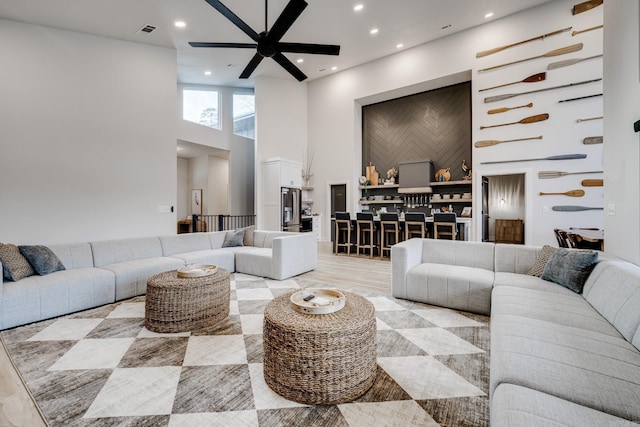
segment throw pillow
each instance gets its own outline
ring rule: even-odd
[[[17,246],[12,244],[0,244],[0,260],[3,266],[3,275],[7,280],[17,281],[35,274],[33,269],[27,260],[20,252]]]
[[[241,229],[233,231],[226,231],[225,238],[222,247],[236,247],[243,246],[244,233],[244,229]]]
[[[534,264],[531,268],[527,273],[527,274],[532,276],[541,277],[545,267],[550,258],[550,257],[559,249],[548,245],[544,245],[538,253]]]
[[[598,252],[594,251],[568,249],[560,248],[552,255],[543,271],[541,278],[545,280],[551,281],[567,288],[577,293],[582,293],[585,282],[593,269],[598,259]]]
[[[65,267],[53,251],[51,251],[48,247],[40,245],[33,246],[19,246],[20,253],[26,258],[37,273],[42,276],[65,269]]]
[[[255,226],[250,226],[243,228],[244,232],[244,236],[243,243],[244,246],[254,246],[254,233],[256,226],[254,225]]]

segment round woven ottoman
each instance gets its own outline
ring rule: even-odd
[[[361,396],[372,386],[375,379],[377,366],[376,337],[376,320],[374,306],[366,298],[344,291],[346,298],[345,307],[335,313],[319,315],[298,313],[290,305],[291,293],[276,297],[265,307],[263,331],[264,365],[264,378],[269,387],[287,399],[306,404],[332,404],[351,401]]]
[[[153,332],[167,333],[182,332],[200,329],[210,326],[226,318],[229,313],[230,291],[230,273],[226,270],[219,268],[213,275],[200,277],[186,278],[178,277],[177,270],[167,271],[148,278],[145,302],[145,327]]]

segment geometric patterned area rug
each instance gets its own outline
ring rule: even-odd
[[[322,287],[321,283],[301,278],[276,281],[240,274],[231,274],[230,317],[209,329],[177,334],[156,334],[144,328],[144,296],[5,331],[1,334],[8,351],[49,424],[53,426],[343,426],[488,426],[489,317],[382,296],[353,291],[368,298],[375,305],[377,321],[377,375],[373,387],[354,402],[335,405],[303,405],[287,400],[271,390],[264,381],[262,367],[262,333],[264,308],[273,297],[303,287]]]

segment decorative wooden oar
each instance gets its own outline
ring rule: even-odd
[[[507,86],[520,83],[533,83],[543,81],[546,79],[546,72],[541,72],[543,73],[539,73],[529,76],[522,80],[503,84],[487,88],[481,89],[478,91],[480,92],[498,88]]]
[[[558,206],[553,206],[552,209],[553,211],[566,212],[574,212],[592,210],[602,210],[605,208],[601,207],[588,207],[584,206],[566,205],[560,205]]]
[[[487,147],[497,145],[502,143],[513,142],[532,140],[540,140],[544,138],[541,134],[540,136],[534,137],[516,139],[506,140],[487,140],[477,141],[474,145],[478,148]]]
[[[603,93],[598,93],[600,94],[596,94],[579,97],[571,98],[558,101],[559,103],[570,102],[579,100],[586,99],[590,98],[603,96]]]
[[[546,57],[551,57],[570,53],[578,51],[582,49],[584,44],[579,43],[573,45],[564,47],[550,51],[544,54],[515,61],[482,69],[478,70],[480,72],[492,70],[519,63],[535,59]]]
[[[529,104],[517,106],[515,107],[505,107],[489,110],[488,109],[487,114],[494,114],[503,113],[512,110],[522,108],[529,108],[533,107],[533,103],[529,103]]]
[[[574,15],[585,12],[603,4],[603,0],[590,0],[588,1],[574,5],[572,9],[572,14]]]
[[[547,66],[547,71],[559,68],[573,65],[580,62],[597,58],[604,56],[601,54],[599,55],[595,55],[590,57],[582,58],[575,58],[556,62],[552,63]]]
[[[603,137],[601,136],[596,136],[592,137],[587,137],[583,139],[583,144],[588,145],[597,144],[599,144],[603,143]]]
[[[506,163],[521,162],[549,160],[564,160],[583,159],[587,158],[587,154],[567,154],[565,155],[557,155],[541,158],[525,159],[511,160],[493,161],[485,162],[481,162],[481,164],[497,164]]]
[[[575,172],[553,171],[538,171],[538,179],[546,179],[557,178],[569,175],[588,174],[594,174],[598,173],[599,174],[604,172],[602,171],[595,171]]]
[[[547,195],[561,195],[573,197],[582,197],[585,195],[585,191],[580,189],[576,189],[578,190],[571,190],[563,192],[539,192],[540,196]]]
[[[547,120],[549,116],[548,112],[543,114],[540,114],[524,118],[517,122],[505,123],[496,125],[484,126],[480,126],[480,129],[492,128],[497,127],[510,125],[517,124],[527,124],[534,123]]]
[[[488,103],[495,102],[523,95],[535,93],[563,88],[570,87],[592,83],[597,82],[602,80],[602,78],[584,81],[563,85],[557,86],[541,89],[519,93],[515,93],[499,95],[484,98],[484,103]]]
[[[581,181],[581,185],[584,187],[602,187],[603,185],[603,179],[585,179]]]
[[[583,119],[581,118],[577,119],[576,122],[579,123],[587,121],[589,121],[603,119],[603,116],[599,116],[597,117],[592,117]]]
[[[483,57],[512,47],[520,45],[537,40],[541,39],[545,39],[547,37],[559,34],[572,29],[572,27],[568,27],[566,28],[548,33],[522,41],[506,45],[491,49],[476,53],[477,58]]]
[[[603,28],[603,25],[600,25],[596,26],[588,28],[582,30],[572,31],[572,36],[576,36],[576,35],[594,30],[598,29]]]

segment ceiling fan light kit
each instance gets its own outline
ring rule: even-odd
[[[252,39],[255,43],[188,42],[190,46],[197,48],[247,48],[256,49],[256,53],[239,76],[242,80],[249,78],[264,58],[271,58],[299,81],[304,81],[308,77],[288,59],[284,56],[282,52],[330,55],[339,55],[340,45],[311,44],[307,43],[293,43],[279,42],[308,5],[305,0],[290,0],[271,28],[267,30],[267,18],[268,2],[265,0],[265,30],[259,34],[218,0],[204,0]]]

